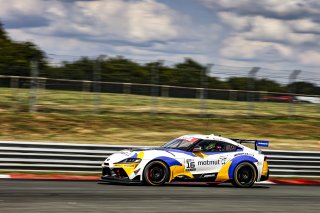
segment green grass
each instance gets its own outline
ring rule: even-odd
[[[208,100],[204,103],[206,110],[201,110],[202,102],[198,99],[166,98],[160,97],[156,98],[145,96],[117,94],[106,93],[98,95],[98,103],[94,93],[45,90],[39,90],[37,105],[38,113],[28,113],[28,106],[30,90],[24,89],[18,89],[0,88],[0,139],[5,140],[61,141],[65,142],[119,144],[150,145],[157,145],[183,134],[196,133],[213,133],[228,137],[270,139],[272,149],[320,150],[320,106],[313,104],[298,104],[255,102],[253,111],[249,111],[248,103],[236,101]],[[293,108],[294,113],[290,112]]]

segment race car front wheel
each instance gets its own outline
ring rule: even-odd
[[[169,180],[169,170],[167,166],[164,162],[160,161],[152,161],[152,162],[148,164],[145,168],[144,173],[143,172],[145,182],[149,185],[157,186],[162,185]]]
[[[241,163],[235,168],[233,176],[232,183],[234,186],[239,187],[245,188],[246,187],[250,187],[253,185],[257,178],[257,173],[255,168],[252,164],[247,162],[242,162],[244,163]]]

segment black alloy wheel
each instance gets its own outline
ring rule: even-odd
[[[237,187],[243,187],[241,188],[251,187],[255,182],[257,178],[257,173],[255,168],[251,163],[247,162],[242,162],[244,163],[241,163],[235,168],[233,176],[232,184]]]
[[[145,182],[149,185],[157,186],[165,184],[169,179],[169,170],[167,166],[164,162],[160,161],[153,161],[147,165],[143,173]]]

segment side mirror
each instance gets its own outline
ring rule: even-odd
[[[193,152],[201,152],[202,150],[203,149],[199,146],[195,146],[192,151]]]

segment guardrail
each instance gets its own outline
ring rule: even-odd
[[[100,166],[107,156],[117,151],[128,148],[142,148],[142,146],[99,145],[85,144],[52,143],[24,142],[0,141],[0,171],[29,172],[72,173],[87,173],[100,174]],[[301,177],[320,178],[320,152],[295,151],[273,150],[264,150],[262,151],[268,158],[271,177]]]

